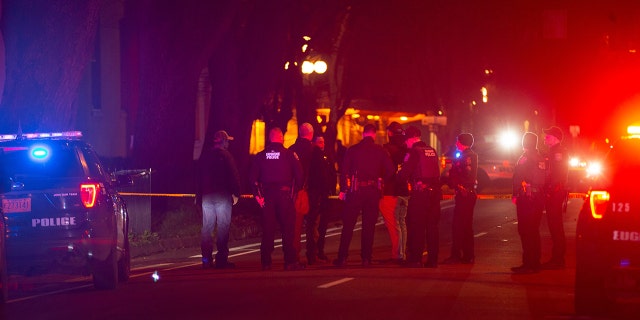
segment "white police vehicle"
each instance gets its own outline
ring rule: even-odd
[[[614,315],[624,309],[640,307],[640,197],[638,197],[638,178],[640,174],[640,127],[629,127],[627,136],[614,143],[602,163],[602,170],[591,186],[579,215],[576,232],[576,250],[575,309],[579,315]]]
[[[91,274],[96,289],[114,289],[119,281],[128,281],[130,269],[130,254],[128,237],[129,219],[125,202],[115,189],[118,184],[114,176],[109,174],[90,145],[82,141],[80,132],[0,135],[0,154],[2,158],[1,189],[2,213],[5,230],[2,237],[5,241],[7,270],[11,274],[37,274],[44,273]]]

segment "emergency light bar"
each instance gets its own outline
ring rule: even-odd
[[[50,138],[81,138],[82,136],[81,131],[66,131],[64,132],[42,133],[32,133],[14,134],[10,134],[0,135],[0,140],[8,140],[27,139]]]

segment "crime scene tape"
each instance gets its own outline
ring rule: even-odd
[[[181,194],[159,193],[143,193],[123,192],[118,193],[124,196],[137,196],[160,197],[195,197],[195,194]],[[478,199],[511,199],[513,195],[509,194],[477,194]],[[586,193],[569,193],[567,198],[576,199],[583,199],[586,197]],[[450,200],[454,198],[454,195],[450,194],[443,194],[443,200]],[[244,194],[239,197],[249,199],[253,198],[254,196],[250,194]],[[338,196],[329,196],[329,199],[338,199]]]

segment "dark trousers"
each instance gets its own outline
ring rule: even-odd
[[[328,210],[329,202],[328,195],[313,190],[309,190],[310,211],[306,217],[307,221],[306,228],[306,255],[309,262],[315,260],[318,255],[324,255],[324,250],[325,238],[329,219],[327,211]]]
[[[293,202],[290,191],[285,191],[278,188],[265,188],[264,193],[265,203],[262,220],[263,232],[261,246],[261,261],[263,265],[271,265],[272,261],[271,256],[274,249],[274,243],[275,233],[278,223],[282,234],[282,245],[285,264],[292,264],[298,262],[296,248],[293,246],[296,215]]]
[[[338,259],[343,260],[347,259],[351,240],[353,235],[353,230],[357,221],[359,214],[362,213],[361,257],[363,261],[370,261],[372,258],[372,251],[376,221],[378,217],[378,208],[381,195],[380,191],[375,187],[362,187],[359,191],[348,193],[345,200],[345,205],[342,217],[343,223],[343,227],[341,235],[338,255]]]
[[[542,194],[539,193],[532,196],[518,196],[516,205],[518,224],[518,231],[521,239],[523,252],[522,257],[524,267],[538,268],[540,264],[541,252],[541,246],[540,233],[539,229],[544,205],[544,199]]]
[[[453,214],[452,229],[452,242],[451,257],[461,259],[475,259],[474,246],[473,219],[474,208],[477,200],[477,196],[475,192],[467,192],[464,194],[461,192],[457,192],[455,196],[455,206]]]
[[[566,244],[563,220],[563,206],[566,196],[566,192],[562,190],[561,191],[553,192],[547,195],[545,207],[546,207],[547,222],[553,245],[551,261],[559,263],[564,263],[564,258],[566,250]]]
[[[440,194],[434,191],[424,190],[426,191],[412,191],[409,198],[406,221],[407,227],[407,263],[422,262],[422,257],[426,240],[427,250],[428,254],[427,259],[427,263],[437,264],[439,251],[439,222],[441,213],[440,200]]]

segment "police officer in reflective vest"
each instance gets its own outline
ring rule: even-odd
[[[518,225],[518,231],[521,239],[523,252],[522,257],[522,266],[510,268],[514,273],[521,274],[537,273],[540,269],[541,247],[540,233],[539,228],[544,206],[545,161],[537,148],[538,139],[537,135],[531,132],[526,132],[523,136],[522,141],[523,153],[518,160],[514,169],[512,201],[516,206]]]
[[[408,181],[410,188],[410,194],[407,212],[407,254],[406,267],[422,267],[422,259],[426,234],[427,249],[428,255],[424,266],[430,268],[436,268],[438,263],[439,245],[439,223],[441,211],[440,202],[442,196],[440,187],[439,159],[436,150],[421,140],[421,130],[414,126],[410,126],[405,130],[406,142],[407,146],[410,150],[402,167],[398,174],[403,181]]]
[[[366,267],[372,264],[372,251],[375,227],[379,212],[378,213],[379,202],[382,196],[382,181],[392,179],[395,170],[389,155],[382,146],[375,143],[376,127],[369,123],[363,129],[363,140],[347,149],[340,173],[340,191],[339,198],[345,201],[343,216],[343,227],[341,235],[338,256],[333,264],[341,268],[346,265],[349,248],[358,215],[362,212],[362,226],[361,253],[362,265]]]
[[[285,270],[297,270],[304,269],[304,265],[298,262],[297,252],[294,246],[294,238],[296,215],[294,207],[293,196],[297,190],[302,187],[303,181],[302,167],[297,157],[293,151],[287,149],[283,146],[284,138],[282,131],[278,128],[272,128],[269,133],[270,144],[262,151],[256,155],[250,173],[250,181],[252,185],[254,197],[263,210],[262,225],[261,260],[263,270],[270,270],[272,264],[271,255],[274,249],[274,240],[277,222],[279,222],[282,235],[282,242],[285,264]]]
[[[563,137],[562,131],[558,126],[554,126],[543,130],[545,134],[544,142],[549,148],[548,152],[545,156],[546,166],[546,178],[545,187],[546,199],[545,206],[548,226],[553,245],[552,250],[552,255],[549,261],[542,264],[540,268],[549,270],[558,269],[563,269],[565,265],[566,242],[563,221],[563,209],[567,194],[567,185],[569,166],[567,151],[561,144]]]
[[[452,230],[452,241],[451,256],[443,261],[444,264],[455,264],[459,263],[468,264],[473,264],[475,259],[474,246],[473,219],[474,208],[477,198],[476,189],[475,191],[478,162],[478,156],[471,148],[474,142],[473,136],[469,133],[463,133],[457,136],[456,146],[459,151],[459,153],[453,161],[449,174],[448,184],[455,192],[455,206],[453,215]]]

